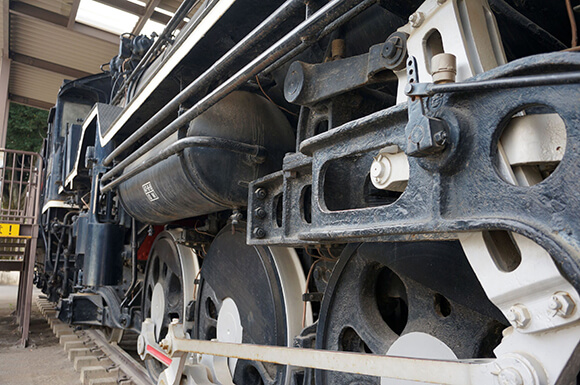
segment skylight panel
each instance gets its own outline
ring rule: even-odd
[[[165,25],[163,24],[152,20],[148,20],[145,24],[141,32],[139,33],[149,36],[154,32],[159,36],[164,29]]]
[[[77,14],[76,21],[96,28],[120,35],[126,32],[131,32],[138,20],[138,16],[92,0],[81,0]]]

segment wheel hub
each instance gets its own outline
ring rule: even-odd
[[[444,342],[433,336],[425,333],[417,332],[411,332],[400,337],[393,343],[387,352],[387,355],[393,356],[428,359],[451,360],[455,360],[457,357],[451,348],[448,347]],[[381,378],[380,385],[429,385],[426,383],[422,383],[411,381]]]
[[[238,308],[234,300],[230,298],[226,298],[223,302],[217,320],[217,340],[221,342],[238,343],[242,343],[243,337],[243,329]],[[228,363],[232,377],[235,370],[236,364],[238,360],[234,358],[229,358]]]
[[[457,242],[415,242],[410,243],[350,245],[346,248],[335,267],[327,287],[321,309],[317,333],[316,348],[320,349],[426,358],[454,359],[493,357],[493,349],[501,338],[501,332],[507,322],[486,297]],[[407,383],[352,374],[316,371],[315,375],[317,385],[352,383],[395,385]]]
[[[245,242],[245,233],[238,231],[232,235],[229,226],[215,238],[204,260],[195,317],[194,338],[208,340],[216,339],[221,342],[244,343],[278,346],[287,346],[294,336],[295,331],[300,329],[302,314],[287,310],[297,308],[288,302],[301,297],[305,284],[304,276],[301,269],[292,269],[287,265],[277,263],[279,257],[283,255],[300,266],[296,254],[285,249],[286,253],[276,249],[247,246]],[[238,385],[268,383],[290,384],[292,368],[266,363],[229,359],[227,363],[229,379],[224,379]],[[202,363],[210,368],[212,375],[218,377],[219,382],[223,384],[224,377],[223,362],[217,357],[202,356]],[[289,281],[294,285],[284,285]]]
[[[155,325],[155,336],[158,341],[160,337],[160,334],[164,319],[166,307],[164,291],[162,284],[158,282],[154,287],[151,302],[151,318]]]

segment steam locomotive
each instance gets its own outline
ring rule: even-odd
[[[43,152],[46,162],[37,284],[59,307],[59,318],[72,324],[102,327],[114,342],[126,331],[140,332],[138,350],[154,380],[167,384],[420,384],[576,384],[580,335],[580,177],[580,55],[576,46],[574,3],[536,0],[271,0],[185,0],[159,37],[121,35],[118,55],[98,74],[64,83],[49,117],[48,137]]]

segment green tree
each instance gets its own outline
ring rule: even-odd
[[[10,149],[28,151],[39,152],[41,148],[43,138],[45,135],[47,127],[48,111],[38,109],[14,103],[11,103],[10,107],[6,143],[6,148]]]

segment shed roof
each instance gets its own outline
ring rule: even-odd
[[[106,26],[92,25],[80,22],[77,18],[79,8],[83,1],[91,1],[136,15],[136,23],[129,26],[126,32],[139,33],[149,20],[166,25],[183,0],[2,0],[0,28],[1,55],[10,57],[9,99],[14,102],[44,109],[48,109],[55,104],[58,91],[64,80],[69,80],[100,72],[100,66],[110,61],[118,52],[119,36],[106,30]]]

